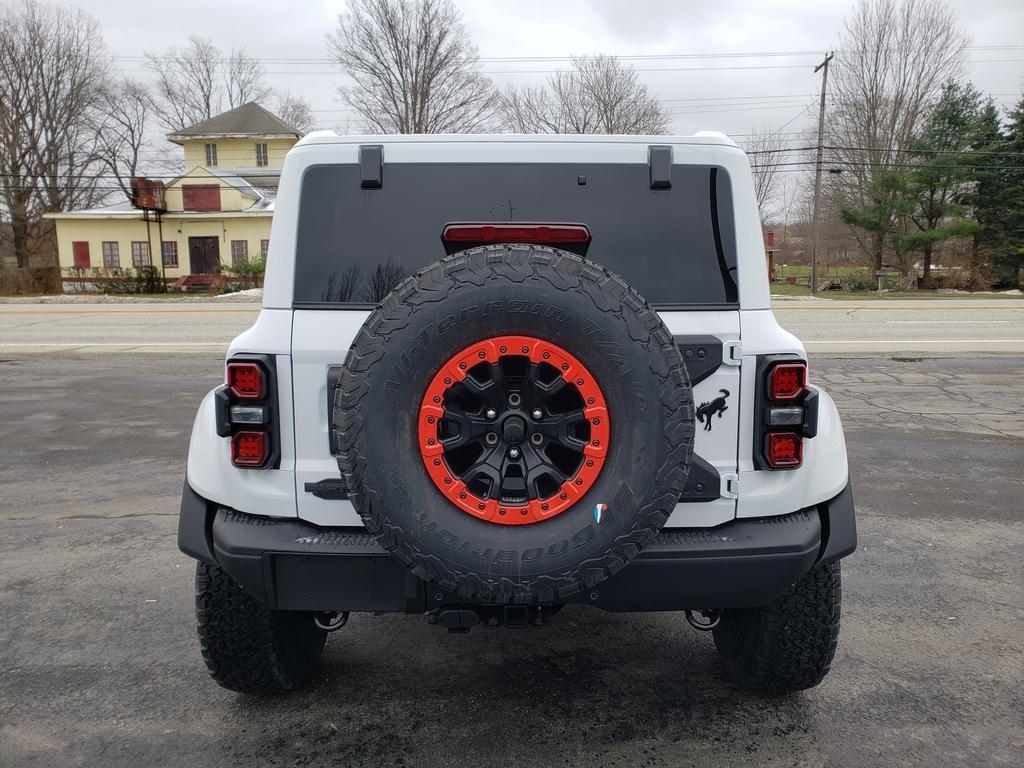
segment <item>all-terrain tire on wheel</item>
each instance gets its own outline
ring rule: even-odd
[[[840,625],[841,571],[839,561],[815,567],[791,585],[789,589],[772,603],[762,608],[726,611],[713,631],[715,643],[727,672],[740,686],[771,695],[781,695],[813,687],[819,684],[828,673],[836,650]]]
[[[689,471],[694,435],[693,401],[685,366],[668,330],[647,303],[617,276],[573,254],[538,246],[488,246],[454,254],[401,282],[369,316],[350,348],[334,401],[335,442],[340,467],[356,508],[380,543],[418,576],[464,598],[493,603],[555,603],[616,573],[653,540],[676,504]]]
[[[315,625],[311,614],[306,612],[273,610],[255,600],[233,579],[218,566],[199,561],[196,574],[196,597],[197,625],[202,655],[212,678],[223,687],[235,691],[253,694],[273,693],[294,690],[306,683],[316,670],[326,640],[326,632]]]

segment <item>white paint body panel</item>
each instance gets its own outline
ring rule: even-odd
[[[412,136],[396,137],[341,137],[320,133],[306,137],[288,153],[283,170],[271,235],[262,311],[253,327],[235,339],[227,356],[244,352],[276,355],[282,456],[280,469],[267,471],[241,470],[230,465],[227,439],[216,436],[211,395],[203,400],[192,431],[187,478],[196,492],[210,500],[251,514],[301,518],[318,525],[357,526],[362,524],[350,502],[321,500],[304,491],[304,483],[340,476],[328,437],[327,369],[343,363],[350,344],[369,313],[362,310],[291,310],[299,194],[303,172],[312,165],[357,162],[359,144],[383,144],[385,162],[557,162],[646,163],[649,144],[672,145],[676,164],[718,165],[726,170],[732,182],[738,263],[739,311],[667,311],[660,313],[671,333],[679,335],[711,335],[740,345],[740,365],[724,365],[694,388],[695,406],[717,397],[720,389],[729,389],[728,408],[707,433],[698,422],[694,450],[723,474],[737,474],[738,498],[677,505],[666,527],[711,527],[733,519],[787,514],[838,495],[848,481],[846,450],[839,416],[831,399],[820,389],[818,437],[805,441],[805,463],[797,470],[774,472],[758,471],[752,462],[756,355],[790,353],[806,357],[802,343],[780,327],[771,311],[766,264],[748,160],[732,141],[717,133],[690,137]]]
[[[328,426],[327,375],[329,367],[343,364],[349,347],[368,315],[369,311],[297,310],[294,314],[292,367],[295,397],[295,440],[297,448],[296,477],[298,514],[302,518],[319,525],[346,526],[361,526],[362,522],[349,501],[325,500],[304,492],[304,483],[341,477],[336,458],[331,454]]]

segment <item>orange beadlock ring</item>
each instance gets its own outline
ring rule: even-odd
[[[567,510],[589,490],[597,480],[607,455],[610,433],[609,415],[603,394],[595,378],[577,358],[553,343],[529,336],[501,336],[480,341],[458,352],[440,368],[427,387],[418,415],[418,444],[426,471],[440,492],[459,509],[478,519],[498,524],[513,525],[531,524],[551,518]],[[533,363],[547,363],[560,372],[563,379],[576,388],[584,404],[582,413],[589,425],[589,440],[581,449],[582,457],[575,474],[566,480],[557,491],[543,498],[529,499],[524,503],[501,503],[499,499],[478,497],[449,469],[439,430],[445,414],[445,394],[452,387],[464,381],[470,369],[483,362],[496,363],[503,357],[526,357]]]

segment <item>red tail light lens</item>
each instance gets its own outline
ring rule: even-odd
[[[775,432],[767,434],[766,458],[769,465],[776,469],[798,468],[802,463],[802,439],[800,435],[792,432]]]
[[[269,451],[269,442],[267,434],[261,431],[239,431],[232,435],[231,442],[231,449],[232,463],[237,467],[256,468],[261,467],[266,461]]]
[[[785,363],[777,364],[771,371],[769,379],[769,397],[774,400],[795,400],[803,394],[806,386],[807,374],[806,364],[802,363]]]
[[[238,399],[251,400],[262,399],[266,392],[266,383],[262,368],[254,363],[227,363],[227,384],[231,394]]]
[[[588,228],[583,225],[557,224],[449,224],[443,229],[442,238],[445,242],[470,243],[516,243],[551,244],[590,243],[590,234]]]

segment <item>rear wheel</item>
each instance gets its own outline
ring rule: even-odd
[[[196,601],[198,628],[202,654],[211,677],[223,687],[243,693],[258,694],[295,690],[307,682],[317,668],[327,633],[315,625],[311,613],[272,610],[255,600],[218,566],[199,562],[196,575]]]
[[[839,562],[815,567],[789,587],[786,592],[772,603],[762,608],[725,611],[713,632],[715,643],[727,672],[740,686],[773,695],[785,694],[817,686],[829,671],[837,645],[840,624],[841,576]]]

